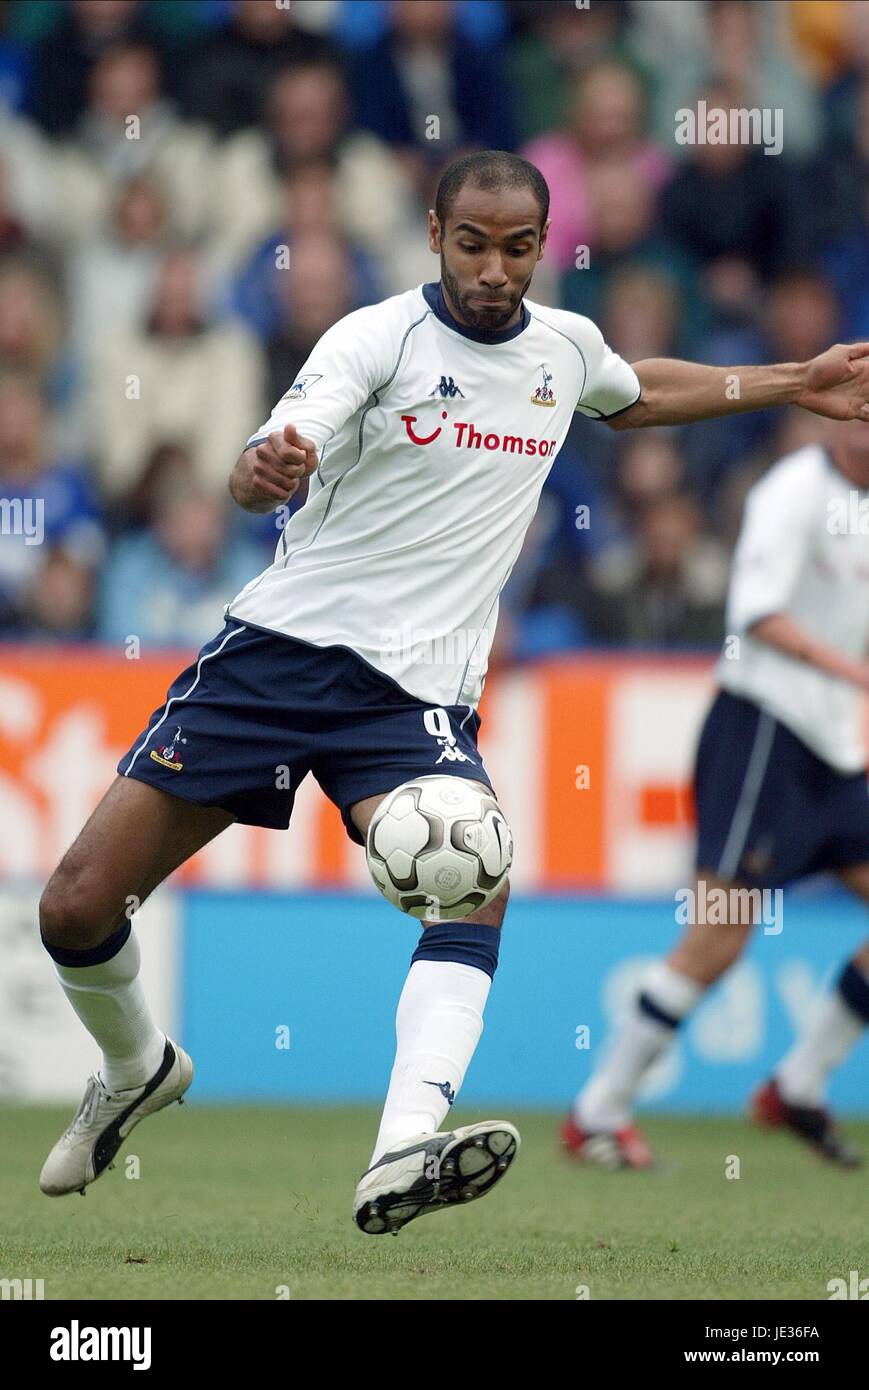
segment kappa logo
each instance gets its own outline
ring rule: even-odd
[[[151,751],[150,758],[163,766],[175,771],[180,771],[183,766],[177,744],[186,745],[187,739],[181,736],[181,726],[177,726],[172,741]]]
[[[322,374],[307,374],[298,378],[282,399],[283,400],[302,400],[306,398],[306,393],[314,384],[322,379]]]
[[[434,762],[437,766],[444,761],[465,762],[476,765],[474,761],[457,746],[457,740],[451,726],[449,716],[444,708],[435,708],[424,711],[423,721],[426,732],[434,738],[441,750],[440,755]]]
[[[466,762],[475,765],[473,760],[455,745],[455,740],[449,741],[440,738],[438,741],[442,749],[440,755],[436,760],[435,766],[445,761]]]
[[[556,405],[556,399],[550,385],[553,379],[552,375],[547,369],[546,364],[541,363],[539,369],[542,374],[542,383],[538,385],[530,399],[532,404],[539,406],[552,407]]]
[[[453,1105],[456,1093],[447,1080],[441,1083],[425,1080],[423,1084],[428,1084],[437,1088],[450,1107]]]
[[[438,395],[443,399],[458,396],[464,398],[464,394],[458,386],[456,385],[452,376],[447,377],[442,375],[438,384],[430,394],[430,396],[434,396]]]

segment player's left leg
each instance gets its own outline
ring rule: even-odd
[[[503,1121],[487,1121],[453,1131],[438,1131],[457,1095],[483,1029],[483,1013],[497,963],[501,926],[510,889],[507,882],[494,900],[464,920],[427,924],[413,957],[396,1013],[396,1056],[371,1162],[357,1189],[354,1212],[361,1229],[370,1234],[394,1232],[418,1215],[483,1195],[504,1174],[518,1149],[519,1137],[513,1126]],[[381,795],[356,803],[349,812],[363,839]]]
[[[843,1166],[854,1167],[860,1162],[859,1156],[845,1145],[825,1104],[826,1085],[834,1070],[842,1064],[862,1037],[869,1023],[869,943],[864,943],[845,965],[833,991],[825,999],[808,1029],[795,1043],[774,1070],[772,1078],[753,1098],[753,1114],[762,1123],[789,1128],[827,1157]],[[868,862],[842,867],[838,872],[842,882],[869,904],[869,866]]]

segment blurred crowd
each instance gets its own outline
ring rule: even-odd
[[[0,638],[194,645],[214,635],[224,603],[271,558],[277,536],[274,517],[248,517],[230,504],[225,483],[237,453],[283,393],[322,332],[346,312],[439,276],[424,224],[440,172],[458,154],[484,147],[513,149],[539,165],[552,189],[552,231],[530,297],[593,317],[623,357],[680,356],[720,364],[806,360],[838,339],[869,338],[869,3],[852,0],[592,0],[587,9],[566,0],[39,0],[0,0]],[[773,458],[813,438],[813,417],[801,411],[752,414],[672,430],[616,434],[578,417],[555,465],[504,600],[499,656],[508,659],[585,646],[674,647],[715,645],[721,638],[728,561],[746,490]],[[677,144],[675,112],[704,100],[710,108],[768,107],[782,112],[783,151],[772,157],[755,144]],[[45,500],[42,543],[10,523],[33,499]]]

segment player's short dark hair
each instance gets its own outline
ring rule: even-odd
[[[530,162],[506,151],[488,150],[467,155],[451,163],[441,177],[436,191],[435,210],[442,232],[458,192],[468,182],[486,191],[498,191],[509,188],[531,187],[540,208],[542,228],[548,217],[550,197],[548,185],[540,170]]]

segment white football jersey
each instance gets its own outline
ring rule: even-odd
[[[865,697],[855,685],[827,674],[748,635],[748,628],[765,616],[782,612],[817,640],[856,660],[863,659],[869,650],[869,533],[865,525],[866,497],[835,468],[824,449],[813,444],[783,458],[750,489],[735,555],[727,607],[727,630],[741,639],[733,657],[727,658],[728,643],[717,666],[719,685],[768,709],[829,765],[843,773],[855,773],[866,766]]]
[[[266,424],[248,442],[248,447],[291,422],[316,445],[320,465],[310,480],[308,501],[288,522],[279,540],[274,562],[227,606],[234,619],[321,646],[345,645],[417,698],[440,705],[476,704],[481,696],[501,591],[519,554],[545,479],[568,431],[575,410],[599,420],[629,407],[641,394],[633,369],[607,347],[597,327],[585,317],[525,301],[519,324],[497,334],[459,325],[447,310],[439,283],[419,287],[347,315],[324,334]]]

